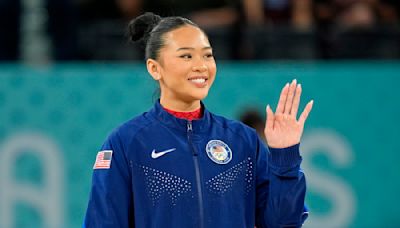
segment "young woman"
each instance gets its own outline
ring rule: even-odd
[[[268,105],[265,132],[268,147],[264,146],[254,130],[237,121],[233,121],[209,112],[201,101],[206,97],[216,75],[216,65],[207,36],[197,25],[187,19],[179,17],[170,17],[162,18],[150,12],[133,19],[129,26],[131,39],[135,41],[144,41],[147,69],[150,75],[159,83],[161,92],[160,98],[151,110],[125,123],[112,132],[98,154],[94,167],[92,189],[83,227],[144,227],[200,228],[267,227],[300,227],[307,216],[304,204],[306,188],[304,174],[300,169],[301,157],[299,153],[299,144],[304,124],[312,107],[312,101],[308,103],[297,121],[296,117],[300,100],[301,87],[295,80],[283,88],[275,114]]]

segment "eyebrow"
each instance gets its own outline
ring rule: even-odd
[[[188,50],[193,50],[196,48],[188,47],[181,47],[183,48],[178,48],[177,51]],[[202,50],[211,49],[213,49],[209,46],[205,47],[203,47]]]

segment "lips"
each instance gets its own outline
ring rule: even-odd
[[[190,77],[188,80],[192,83],[197,87],[202,88],[206,86],[207,84],[208,77],[206,76],[193,76],[195,77]]]

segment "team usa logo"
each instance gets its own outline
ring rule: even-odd
[[[206,151],[209,158],[213,161],[218,164],[226,164],[230,162],[232,158],[232,152],[228,145],[223,142],[224,141],[218,140],[211,140],[207,143],[206,147]]]

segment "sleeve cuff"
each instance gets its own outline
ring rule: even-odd
[[[300,143],[286,148],[268,148],[270,152],[270,154],[271,164],[276,167],[290,167],[295,165],[299,165],[301,163],[302,157],[300,156],[299,147]]]

